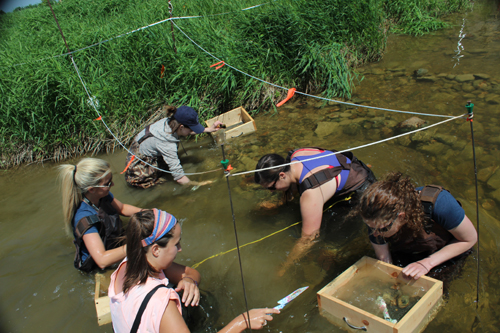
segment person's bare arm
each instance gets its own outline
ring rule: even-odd
[[[122,260],[126,255],[126,245],[114,249],[108,250],[105,249],[104,245],[99,233],[88,233],[84,234],[82,238],[89,253],[97,265],[102,269]]]
[[[389,246],[388,244],[379,244],[371,243],[376,255],[377,259],[392,264],[392,258],[390,253]]]
[[[129,217],[138,212],[141,211],[141,208],[126,204],[121,203],[118,199],[114,198],[111,204],[117,211],[120,215]]]
[[[477,233],[472,223],[468,217],[464,215],[464,218],[460,224],[455,228],[448,231],[454,236],[456,240],[445,246],[441,249],[428,257],[417,262],[410,264],[403,269],[403,273],[409,277],[416,279],[423,275],[427,274],[431,269],[440,264],[463,253],[473,247],[477,240]]]
[[[291,265],[302,258],[313,245],[315,240],[319,235],[323,211],[323,198],[321,192],[317,189],[304,192],[300,199],[301,214],[303,219],[301,237],[296,243],[278,273],[281,277]]]
[[[200,292],[198,286],[201,281],[201,275],[197,270],[190,267],[178,264],[174,262],[164,271],[165,275],[171,282],[177,285],[176,292],[183,290],[182,301],[185,305],[197,306],[199,304],[200,296]]]

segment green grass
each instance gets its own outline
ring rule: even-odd
[[[388,30],[417,35],[446,26],[439,18],[443,14],[464,9],[468,2],[464,0],[439,1],[321,0],[284,0],[272,1],[256,9],[245,11],[239,10],[261,2],[253,0],[238,0],[221,2],[203,1],[174,2],[174,16],[204,15],[203,18],[174,21],[182,30],[210,53],[242,71],[280,86],[329,97],[350,97],[351,88],[358,77],[353,69],[360,64],[380,59],[384,51]],[[180,31],[174,28],[176,53],[173,45],[170,21],[73,54],[74,59],[91,93],[98,99],[103,118],[122,139],[129,140],[151,114],[153,106],[164,100],[173,105],[187,104],[198,110],[202,119],[208,119],[220,113],[241,105],[255,112],[269,109],[286,94],[286,90],[278,89],[225,67],[218,70],[209,67],[215,60],[190,42]],[[38,159],[63,158],[88,151],[110,148],[113,142],[101,123],[92,120],[98,115],[88,106],[86,94],[68,56],[49,58],[67,51],[48,5],[44,3],[0,16],[0,131],[1,167]],[[167,3],[163,0],[134,1],[130,0],[68,0],[53,7],[70,49],[76,50],[169,17]],[[164,78],[159,78],[162,64],[165,68]],[[232,12],[226,15],[209,15]]]

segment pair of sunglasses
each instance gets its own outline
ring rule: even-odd
[[[276,179],[272,185],[266,188],[267,189],[271,191],[277,190],[276,189],[276,184],[280,177],[279,178],[279,174],[278,174]]]
[[[112,183],[112,178],[107,184],[94,186],[92,187],[103,188],[109,188],[111,187],[113,182]]]
[[[398,217],[394,218],[389,224],[383,227],[379,228],[373,228],[369,226],[368,227],[370,231],[370,234],[372,234],[376,231],[380,232],[378,233],[388,232],[392,227],[394,223],[397,219]]]

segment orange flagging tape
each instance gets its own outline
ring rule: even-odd
[[[102,120],[102,116],[97,117],[99,118],[94,119],[94,121],[97,121]]]
[[[125,173],[132,163],[135,158],[135,154],[134,156],[133,154],[129,162],[126,166],[124,170],[119,174],[121,174]]]
[[[224,63],[224,61],[221,61],[217,63],[211,65],[210,67],[213,67],[218,65],[222,63]]]
[[[278,107],[282,106],[284,104],[293,97],[296,91],[296,88],[292,88],[288,90],[287,97],[282,101],[275,105]]]

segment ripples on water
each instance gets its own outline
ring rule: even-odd
[[[476,2],[473,12],[450,18],[455,27],[422,37],[390,36],[384,60],[360,69],[366,77],[356,88],[352,101],[363,104],[417,112],[456,115],[466,112],[464,105],[469,98],[475,105],[474,124],[478,165],[481,228],[480,321],[475,320],[476,275],[475,252],[467,261],[461,276],[451,284],[447,302],[425,332],[498,331],[500,276],[498,257],[500,182],[499,158],[500,66],[500,18],[495,17],[496,4],[491,1]],[[59,192],[55,184],[56,173],[52,165],[26,167],[1,174],[0,265],[0,331],[24,332],[29,331],[113,332],[110,326],[97,327],[93,300],[94,276],[79,273],[71,266],[75,248],[63,232]],[[343,205],[327,212],[321,238],[308,255],[281,279],[275,275],[300,233],[300,225],[241,249],[247,296],[250,307],[275,306],[277,301],[295,289],[307,285],[311,287],[284,309],[264,331],[277,332],[311,332],[340,331],[318,314],[315,293],[365,254],[374,256],[360,221],[342,222],[348,207]],[[258,132],[227,143],[226,152],[236,172],[253,169],[261,155],[274,152],[284,155],[289,149],[310,145],[338,149],[351,148],[402,133],[396,125],[410,116],[306,99],[289,102],[279,109],[256,117]],[[475,192],[469,122],[456,120],[419,134],[359,150],[354,153],[380,176],[391,170],[398,170],[410,175],[418,185],[433,183],[444,185],[462,202],[469,217],[475,222]],[[203,175],[198,180],[217,179],[215,184],[192,190],[169,182],[146,191],[128,188],[119,173],[124,167],[125,153],[101,156],[110,162],[115,174],[113,192],[120,201],[144,207],[159,207],[176,215],[183,225],[182,250],[178,257],[179,262],[191,265],[219,252],[233,248],[235,243],[226,182],[221,174]],[[259,189],[250,177],[233,177],[230,182],[240,245],[256,240],[301,219],[296,202],[280,208],[266,208],[279,200],[278,196]],[[211,332],[244,310],[244,304],[237,257],[235,251],[207,261],[199,267],[203,277],[202,286],[211,302],[204,305]],[[181,157],[187,172],[210,170],[219,166],[221,151],[208,137],[185,145],[189,155]],[[427,75],[417,80],[412,73],[419,68],[427,69]],[[475,74],[471,81],[460,82],[456,75]],[[441,118],[421,117],[429,126]]]

